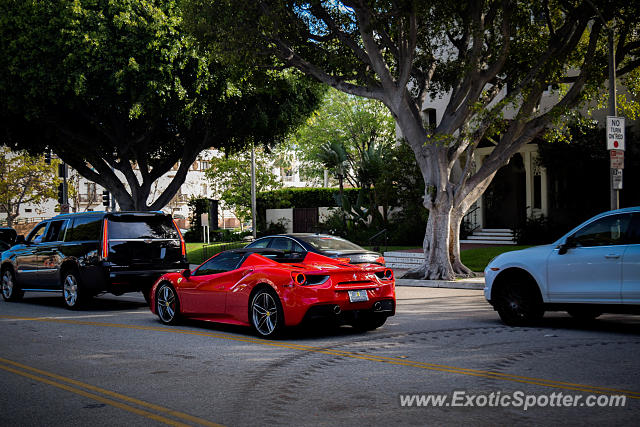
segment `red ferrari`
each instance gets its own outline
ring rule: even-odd
[[[175,324],[181,317],[216,322],[250,326],[262,337],[276,337],[285,326],[296,326],[306,319],[324,318],[364,330],[371,330],[382,326],[388,317],[395,314],[395,282],[392,270],[376,264],[347,264],[310,251],[297,258],[288,257],[283,251],[270,249],[244,248],[222,252],[214,256],[192,271],[186,269],[181,273],[169,273],[160,277],[152,288],[150,306],[163,324]]]

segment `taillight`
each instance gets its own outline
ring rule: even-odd
[[[102,257],[105,261],[106,260],[109,254],[108,235],[108,220],[104,218],[103,225],[103,230],[102,251]]]
[[[180,238],[181,246],[181,252],[183,256],[186,256],[186,247],[184,239],[181,233],[179,228],[176,223],[174,219],[172,217],[172,221],[175,228]]]
[[[383,256],[378,257],[375,261],[375,263],[377,263],[384,266],[385,264],[385,260]]]
[[[351,261],[351,259],[346,257],[343,257],[339,258],[335,258],[336,261],[346,263],[350,263]]]
[[[302,273],[292,273],[292,278],[295,284],[296,283],[298,285],[304,285],[306,282],[306,276]]]

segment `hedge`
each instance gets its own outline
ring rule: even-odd
[[[286,188],[281,189],[258,193],[256,198],[258,222],[258,229],[263,230],[266,226],[266,209],[272,209],[303,208],[328,207],[337,207],[337,195],[341,192],[336,188]],[[343,190],[345,195],[352,203],[355,203],[360,189],[356,188],[347,188]]]

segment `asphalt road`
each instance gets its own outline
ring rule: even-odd
[[[482,297],[481,291],[398,287],[398,313],[377,331],[356,334],[348,326],[337,329],[291,329],[281,341],[266,341],[254,337],[248,329],[193,322],[174,327],[162,326],[146,307],[141,295],[99,297],[85,312],[71,312],[62,308],[61,297],[30,293],[21,303],[0,302],[0,425],[217,425],[423,425],[462,424],[495,425],[568,424],[635,425],[640,412],[640,316],[606,315],[592,324],[580,324],[562,313],[548,314],[538,327],[516,328],[504,327]],[[415,395],[443,394],[447,400],[440,406],[405,407],[401,401]],[[625,407],[589,407],[584,401],[592,396],[593,403],[604,403],[618,393],[626,395]],[[545,405],[524,409],[524,400]],[[572,407],[559,407],[565,398],[573,400]]]

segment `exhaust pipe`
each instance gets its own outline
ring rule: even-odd
[[[341,313],[341,309],[339,305],[335,305],[333,308],[333,310],[335,315],[339,315]]]
[[[376,302],[373,306],[374,311],[380,311],[382,310],[382,306],[381,302],[377,301],[379,302]]]

